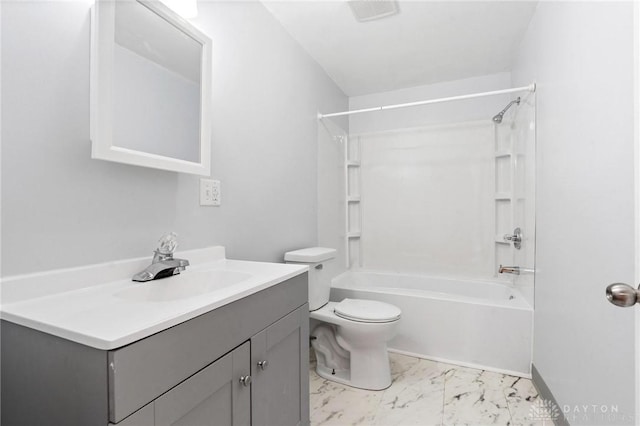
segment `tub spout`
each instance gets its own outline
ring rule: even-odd
[[[502,274],[506,273],[511,274],[520,275],[520,267],[518,266],[505,266],[501,265],[500,264],[498,273]]]

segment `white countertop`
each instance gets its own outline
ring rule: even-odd
[[[145,283],[137,283],[130,280],[132,275],[150,264],[151,257],[13,277],[4,278],[0,284],[2,299],[0,318],[89,346],[104,350],[114,349],[131,343],[306,272],[308,268],[303,265],[284,264],[230,260],[224,258],[224,247],[214,247],[206,249],[177,253],[175,257],[188,259],[192,265],[179,275]],[[195,281],[206,278],[207,274],[237,276],[241,281],[188,297],[183,296],[170,300],[164,300],[165,295],[174,293],[181,286],[193,285]],[[122,297],[131,294],[142,297]]]

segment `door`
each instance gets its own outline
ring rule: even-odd
[[[254,426],[284,426],[307,425],[309,421],[309,404],[308,337],[308,305],[305,304],[251,338],[252,358],[252,417]]]
[[[635,94],[634,110],[635,124],[634,128],[635,138],[635,216],[636,220],[635,227],[636,234],[635,245],[635,272],[636,284],[640,282],[640,4],[634,2],[634,34],[635,44],[634,48],[635,56],[634,60]],[[636,363],[635,368],[636,382],[635,386],[636,404],[636,422],[640,421],[640,310],[636,306],[635,319],[635,333]]]
[[[154,404],[155,420],[155,426],[215,426],[242,426],[249,425],[251,420],[250,381],[250,343],[247,342],[210,365],[157,399]]]
[[[640,422],[640,306],[636,305],[640,302],[640,172],[640,4],[634,1],[634,152],[635,220],[635,283],[628,283],[610,284],[607,288],[606,294],[610,302],[622,307],[635,307],[635,364],[633,370],[635,378],[635,423]]]

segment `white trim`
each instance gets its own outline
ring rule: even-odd
[[[194,162],[128,149],[114,145],[112,128],[113,120],[113,98],[112,93],[115,20],[115,2],[111,0],[97,0],[92,8],[91,21],[91,35],[92,41],[90,65],[91,69],[90,88],[90,130],[92,145],[92,158],[140,166],[207,176],[210,175],[211,151],[211,85],[212,43],[211,39],[162,3],[143,0],[135,0],[187,34],[202,45],[201,67],[200,126],[200,162]]]
[[[388,352],[397,353],[399,354],[432,361],[440,363],[450,364],[455,366],[459,366],[503,374],[530,379],[532,378],[531,373],[527,374],[521,372],[491,367],[479,364],[458,361],[445,358],[427,356],[411,352],[388,348]]]
[[[1,43],[2,35],[0,30],[0,99],[2,96],[2,77],[1,79],[2,71],[2,41]],[[0,235],[2,235],[2,201],[2,197],[0,197]],[[0,244],[0,278],[2,275],[2,265],[3,261],[2,254],[2,244]],[[2,132],[0,132],[0,163],[1,165],[2,154]],[[0,130],[2,127],[2,116],[3,118],[2,109],[2,102],[0,102]],[[2,2],[0,0],[0,23],[1,21]],[[0,176],[0,186],[3,179]],[[0,293],[0,303],[2,300],[2,296]]]
[[[633,255],[635,259],[635,281],[634,286],[640,284],[640,4],[634,1],[634,85],[633,89],[634,101],[634,167],[635,223],[635,238],[634,251]],[[636,401],[635,412],[635,421],[637,425],[640,420],[640,307],[636,306],[635,311],[635,393],[634,401]]]
[[[472,94],[448,97],[428,100],[406,103],[367,108],[357,110],[340,112],[327,114],[318,114],[318,118],[320,119],[332,117],[344,116],[368,112],[380,111],[394,109],[432,104],[453,101],[469,99],[487,96],[513,93],[523,91],[535,92],[536,88],[535,82],[530,84],[531,85],[520,87]]]
[[[340,136],[339,141],[344,144],[343,152],[344,158],[344,164],[343,168],[344,178],[345,209],[345,237],[344,241],[345,245],[345,264],[347,269],[351,268],[350,249],[351,243],[349,234],[350,232],[350,207],[348,199],[350,194],[349,169],[349,149],[350,135]]]

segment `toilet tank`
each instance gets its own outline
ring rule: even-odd
[[[329,272],[325,270],[325,264],[332,261],[335,258],[336,250],[331,248],[313,247],[292,251],[285,253],[284,259],[286,263],[305,264],[309,266],[309,282],[308,286],[309,302],[309,309],[312,311],[318,309],[326,304],[329,300],[331,284],[331,276],[329,276]]]

